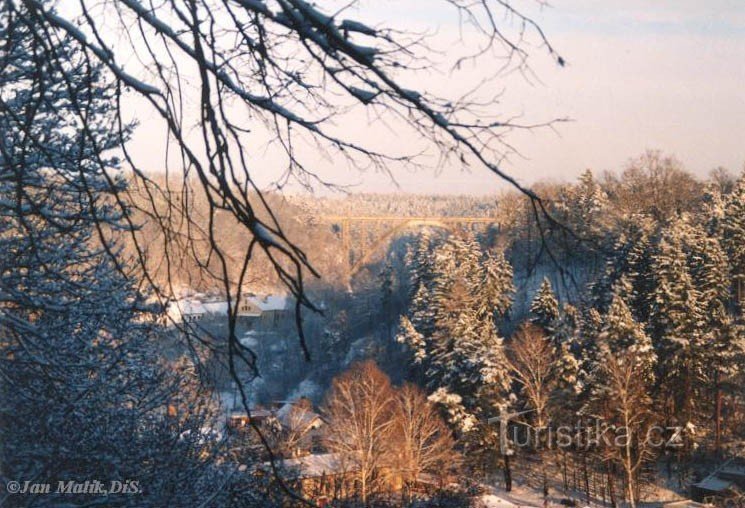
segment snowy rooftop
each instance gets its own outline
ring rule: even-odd
[[[737,459],[729,461],[722,466],[718,472],[719,476],[723,476],[727,478],[741,479],[741,478],[745,479],[745,459],[735,460]]]
[[[312,454],[307,456],[294,459],[288,459],[283,462],[284,466],[298,470],[298,477],[305,478],[319,477],[325,474],[338,474],[346,471],[345,466],[340,459],[340,455],[333,453],[326,453],[324,454]]]
[[[289,309],[291,303],[289,297],[282,295],[266,295],[262,296],[250,296],[246,298],[264,312],[271,311],[276,311]]]
[[[254,408],[250,410],[251,417],[255,419],[258,418],[266,418],[274,415],[273,414],[272,411],[267,409]],[[239,409],[233,409],[230,413],[230,417],[246,417],[247,413],[243,410]]]
[[[742,459],[730,459],[719,467],[717,470],[701,481],[693,485],[698,488],[714,492],[719,492],[724,491],[732,487],[735,482],[740,482],[745,479],[745,461]]]
[[[727,480],[722,479],[713,474],[694,485],[698,488],[714,492],[724,491],[725,490],[732,486],[732,482]]]
[[[311,410],[307,410],[300,408],[293,416],[292,409],[295,405],[295,404],[288,402],[281,407],[277,412],[277,416],[283,425],[297,425],[306,428],[316,428],[322,424],[323,422],[320,415]]]
[[[188,298],[184,298],[170,302],[169,307],[172,312],[176,311],[182,315],[227,314],[228,308],[227,301],[223,299],[201,295],[195,295]],[[291,308],[292,302],[288,296],[282,295],[249,295],[245,299],[262,312],[277,311],[286,310]]]

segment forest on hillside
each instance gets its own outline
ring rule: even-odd
[[[323,405],[334,378],[360,361],[373,359],[394,383],[414,383],[437,406],[457,438],[453,447],[463,455],[465,469],[484,475],[500,474],[508,490],[513,477],[538,477],[536,485],[580,492],[589,499],[600,495],[633,504],[650,496],[650,490],[670,481],[684,486],[715,461],[740,454],[745,420],[745,330],[742,311],[745,304],[745,176],[717,170],[705,181],[696,180],[673,158],[649,151],[619,173],[595,176],[589,169],[574,183],[540,186],[549,200],[551,222],[537,221],[528,200],[507,193],[492,211],[498,223],[451,230],[427,227],[405,232],[352,281],[351,287],[327,287],[317,295],[325,299],[324,316],[311,316],[306,322],[312,359],[309,363],[293,352],[294,332],[287,330],[281,355],[259,343],[259,377],[248,383],[258,405],[301,396]],[[559,453],[525,429],[590,427],[600,421],[604,429],[627,428],[635,440],[627,451],[611,446],[583,449],[576,439]],[[398,203],[398,208],[414,214],[437,209],[440,202],[458,202],[458,198],[415,196]],[[529,440],[520,447],[483,422],[512,412],[527,415],[508,425],[510,440]],[[373,198],[351,195],[340,203],[375,202],[382,213],[390,208],[379,196]],[[657,431],[667,445],[653,447],[641,437]],[[591,487],[576,478],[599,477],[602,487]]]

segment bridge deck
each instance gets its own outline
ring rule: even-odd
[[[399,221],[433,222],[452,223],[492,223],[497,222],[497,219],[492,217],[452,216],[336,216],[320,216],[319,218],[329,222],[383,222],[388,221],[392,222]]]

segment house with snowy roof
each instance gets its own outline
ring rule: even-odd
[[[739,498],[745,490],[745,458],[741,457],[736,457],[726,461],[721,465],[707,477],[691,486],[691,496],[695,501],[704,502],[713,502],[718,500]]]
[[[311,500],[319,506],[326,506],[332,501],[353,497],[359,494],[359,468],[355,465],[355,461],[340,453],[316,453],[300,457],[282,460],[282,466],[285,470],[285,476],[305,498]],[[392,492],[400,491],[403,485],[402,476],[389,468],[384,467],[377,471],[384,486],[384,490]]]
[[[336,453],[319,453],[282,461],[282,465],[286,472],[286,478],[292,482],[300,493],[306,498],[311,500],[318,506],[325,506],[333,500],[348,498],[356,493],[357,470],[350,461],[344,459],[343,455]]]
[[[249,328],[267,330],[276,329],[284,323],[291,322],[292,318],[292,303],[289,297],[282,295],[257,295],[250,293],[243,296],[237,307],[236,313],[239,320]],[[179,299],[170,302],[166,309],[168,320],[175,323],[193,323],[208,320],[216,320],[227,319],[228,309],[228,302],[223,298],[200,295],[195,295]]]
[[[238,307],[238,317],[254,324],[254,328],[259,328],[267,330],[274,329],[292,320],[292,302],[290,297],[283,295],[262,295],[246,294]]]

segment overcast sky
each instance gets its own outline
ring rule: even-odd
[[[745,0],[556,0],[549,8],[531,10],[558,51],[566,58],[568,65],[562,69],[537,52],[532,66],[541,81],[529,83],[516,75],[504,81],[507,92],[503,100],[510,109],[536,121],[559,117],[570,117],[572,122],[559,125],[555,131],[549,129],[516,134],[510,139],[524,157],[514,157],[503,167],[527,185],[541,179],[561,180],[572,179],[587,167],[597,171],[621,169],[628,160],[649,148],[676,155],[691,172],[703,176],[719,165],[739,172],[745,162]],[[443,39],[455,32],[452,12],[433,0],[367,1],[364,15],[406,26],[437,26]],[[460,169],[448,168],[435,178],[430,174],[398,174],[399,191],[447,193],[458,192],[483,194],[505,187],[497,178],[482,170],[465,175]],[[326,176],[347,183],[355,183],[360,191],[393,191],[398,188],[385,175],[336,173],[334,164],[322,169]],[[134,140],[137,150],[149,150],[142,135]],[[538,5],[530,0],[524,0],[514,5]]]

